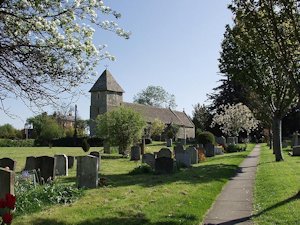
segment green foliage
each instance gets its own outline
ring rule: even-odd
[[[136,95],[134,97],[134,102],[140,104],[152,106],[169,108],[176,108],[175,96],[167,92],[160,86],[154,86],[150,85],[145,89],[140,92]]]
[[[84,140],[83,138],[82,144],[82,148],[84,152],[88,152],[90,148],[90,145],[88,143],[86,137]]]
[[[201,132],[201,130],[197,130],[196,133],[196,139],[198,144],[202,144],[204,145],[208,143],[214,144],[215,142],[215,137],[211,132],[207,131]]]
[[[34,146],[34,139],[20,140],[3,139],[0,139],[0,147],[30,147]]]
[[[165,124],[160,120],[156,118],[152,123],[151,126],[150,130],[151,136],[156,136],[161,135],[164,130],[165,126]]]
[[[192,120],[195,125],[196,130],[197,129],[199,129],[202,131],[209,129],[210,122],[211,118],[211,113],[210,115],[209,110],[207,106],[203,105],[200,105],[199,103],[194,106],[193,107],[193,118]]]
[[[35,187],[32,181],[26,177],[21,175],[16,177],[15,190],[17,200],[16,203],[16,215],[30,214],[42,210],[46,206],[57,204],[69,204],[75,201],[84,193],[80,190],[73,186],[61,184],[56,182],[48,183],[42,186],[38,185]]]
[[[229,146],[225,146],[225,151],[228,153],[238,152],[245,151],[247,147],[246,144],[244,147],[240,145],[227,145]]]
[[[120,107],[114,110],[98,116],[96,119],[96,134],[100,137],[109,141],[111,146],[119,146],[119,153],[123,154],[125,150],[127,150],[131,144],[135,143],[142,138],[143,130],[146,124],[141,115],[129,108]]]
[[[20,138],[22,137],[21,133],[10,124],[5,124],[1,126],[0,127],[0,138],[9,139],[18,138],[16,137]]]
[[[153,173],[153,169],[147,164],[143,164],[135,168],[127,174],[131,175],[144,174],[149,174]]]
[[[166,127],[165,132],[168,138],[172,138],[172,139],[176,137],[176,133],[177,134],[179,130],[179,126],[171,123],[172,124],[170,124]]]

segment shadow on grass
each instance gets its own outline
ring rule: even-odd
[[[74,224],[79,225],[120,225],[118,224],[126,225],[142,225],[140,224],[147,225],[175,225],[184,224],[188,223],[189,224],[197,222],[197,218],[193,216],[189,215],[179,215],[178,217],[174,217],[169,219],[162,219],[162,221],[156,222],[152,222],[148,219],[146,218],[144,214],[141,214],[137,215],[128,216],[112,217],[107,217],[91,219],[85,220]],[[44,219],[40,218],[31,222],[32,225],[69,225],[69,223],[67,223],[53,219]]]

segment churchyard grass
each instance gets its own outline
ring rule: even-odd
[[[181,169],[180,171],[170,175],[161,175],[147,174],[129,175],[128,173],[140,164],[136,162],[130,161],[126,158],[112,159],[102,159],[101,164],[100,177],[105,179],[107,186],[97,188],[84,191],[84,195],[78,200],[70,205],[56,205],[46,208],[42,211],[22,216],[19,216],[14,219],[14,224],[53,225],[59,225],[76,224],[81,225],[112,224],[146,224],[150,225],[169,224],[175,225],[180,224],[199,224],[221,190],[223,186],[235,173],[238,166],[249,153],[254,146],[252,143],[245,152],[232,153],[214,157],[187,169]],[[53,155],[56,153],[63,153],[67,155],[85,155],[81,148],[54,148],[0,148],[0,158],[8,156],[18,161],[17,172],[24,166],[26,156],[47,155]],[[68,184],[73,185],[76,179],[76,166],[69,170],[69,177],[59,177],[57,181]],[[157,151],[163,146],[155,142],[152,146],[148,146],[147,152]]]
[[[255,200],[255,207],[254,218],[255,224],[264,225],[282,224],[297,225],[300,223],[300,196],[295,196],[300,190],[300,157],[292,157],[288,155],[288,151],[291,151],[290,147],[284,149],[284,161],[280,162],[275,162],[275,157],[270,149],[266,145],[262,145],[261,154],[256,177]]]

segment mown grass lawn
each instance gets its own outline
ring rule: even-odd
[[[188,169],[183,169],[176,173],[169,175],[155,175],[151,174],[131,175],[127,174],[140,164],[126,159],[103,159],[101,166],[100,176],[107,179],[107,186],[84,191],[84,195],[77,201],[70,205],[57,205],[45,208],[45,210],[28,215],[16,217],[12,224],[55,225],[64,225],[75,224],[79,225],[114,224],[149,224],[147,225],[170,224],[174,225],[181,224],[199,224],[221,190],[223,186],[236,172],[238,165],[242,162],[254,145],[248,145],[248,150],[245,152],[227,154],[208,159],[204,162],[196,165]],[[0,148],[0,158],[5,157],[11,157],[18,161],[18,169],[22,168],[25,163],[25,157],[31,155],[53,155],[56,153],[64,153],[68,155],[84,155],[85,153],[79,148]],[[68,183],[74,186],[76,172],[74,168],[69,171],[69,177],[58,178],[58,182]],[[145,151],[158,151],[162,146],[156,142]]]
[[[263,145],[261,151],[261,155],[256,177],[255,200],[255,216],[253,217],[255,224],[264,225],[272,225],[276,224],[289,225],[300,225],[300,196],[295,196],[300,190],[300,157],[292,157],[288,155],[289,148],[284,149],[284,161],[280,162],[275,162],[275,157],[266,145]]]

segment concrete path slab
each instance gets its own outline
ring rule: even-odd
[[[252,152],[249,155],[240,165],[237,173],[235,177],[231,178],[229,182],[225,186],[212,207],[209,211],[204,220],[204,225],[231,225],[235,224],[244,225],[252,225],[251,217],[253,209],[253,191],[255,179],[256,170],[259,158],[260,150],[260,146],[256,145]]]

